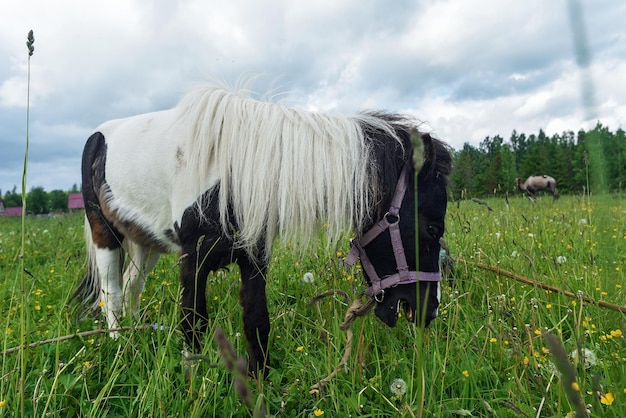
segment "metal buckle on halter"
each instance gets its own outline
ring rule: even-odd
[[[384,299],[385,294],[385,290],[383,289],[380,290],[382,291],[378,294],[374,295],[374,298],[376,302],[381,303]]]
[[[390,226],[398,224],[400,220],[400,214],[394,215],[389,212],[386,212],[384,216],[384,218]],[[395,218],[395,221],[391,222],[390,222],[389,218]]]

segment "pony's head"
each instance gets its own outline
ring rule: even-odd
[[[444,144],[426,134],[419,137],[423,158],[418,157],[419,153],[415,151],[415,162],[413,156],[414,151],[410,141],[410,132],[402,131],[397,134],[405,142],[404,149],[386,150],[388,156],[379,169],[384,190],[378,211],[378,221],[366,228],[361,239],[361,261],[366,279],[371,285],[366,292],[376,299],[375,315],[390,327],[395,326],[402,309],[408,320],[426,326],[437,316],[440,296],[440,284],[441,276],[439,264],[440,240],[444,233],[447,204],[447,177],[451,170],[451,155]],[[397,216],[390,216],[390,207],[394,207],[394,199],[398,201],[397,195],[401,182],[407,182]],[[377,234],[375,238],[362,240],[368,235],[368,230],[381,230],[388,229]],[[416,262],[416,211],[417,223],[419,262]],[[415,174],[417,170],[417,212],[415,208]],[[394,238],[392,230],[394,222],[398,227],[395,232],[401,239]],[[398,246],[403,250],[403,256],[398,257]],[[403,270],[407,271],[410,279],[406,280],[407,274],[398,274]],[[372,265],[367,269],[366,264]]]

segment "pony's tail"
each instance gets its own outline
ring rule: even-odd
[[[95,252],[96,248],[92,238],[92,234],[90,225],[86,216],[85,217],[84,231],[87,254],[87,271],[71,297],[71,301],[76,305],[80,307],[80,316],[91,313],[95,313],[99,311],[100,293],[100,277],[96,262]]]

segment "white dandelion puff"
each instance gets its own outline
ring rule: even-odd
[[[396,378],[392,383],[390,386],[390,391],[396,396],[401,396],[405,394],[407,390],[407,384],[404,380],[400,378]]]
[[[303,281],[306,283],[313,283],[315,280],[314,276],[312,272],[306,272],[303,277]]]
[[[580,349],[582,356],[582,363],[585,369],[589,369],[597,363],[597,357],[595,353],[591,350],[586,348]],[[580,362],[578,350],[575,350],[570,353],[570,357],[576,365]]]

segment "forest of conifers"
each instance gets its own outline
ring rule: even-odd
[[[467,143],[461,150],[454,151],[454,168],[451,177],[451,188],[455,198],[483,197],[496,194],[515,193],[517,189],[515,179],[519,176],[523,181],[530,175],[550,175],[556,179],[559,194],[581,193],[589,188],[593,191],[623,191],[626,187],[626,135],[624,130],[619,127],[615,133],[598,123],[593,130],[586,132],[582,130],[577,133],[570,131],[548,137],[541,129],[538,134],[527,135],[513,131],[508,141],[499,136],[485,138],[477,148]]]

